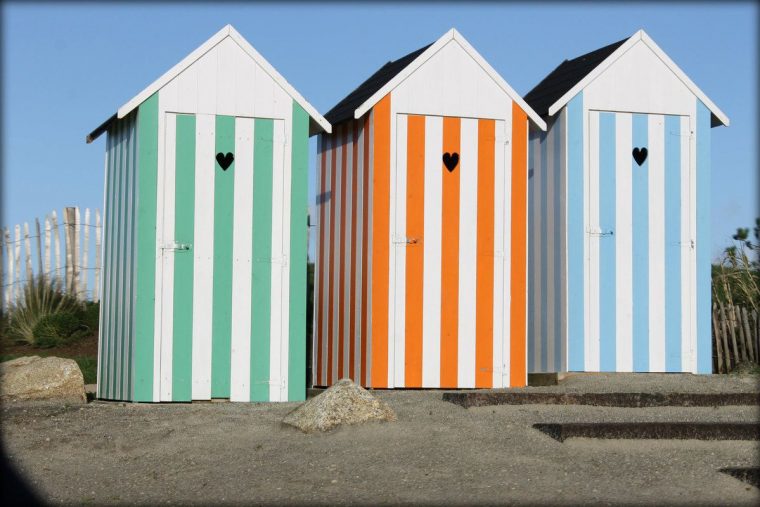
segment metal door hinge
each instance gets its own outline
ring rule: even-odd
[[[610,236],[614,235],[614,231],[612,230],[607,230],[605,231],[600,228],[596,227],[598,228],[591,228],[587,229],[587,233],[592,236],[598,236],[596,237],[606,236]]]
[[[394,236],[392,239],[392,243],[395,244],[416,244],[419,242],[419,238],[414,237],[398,236]]]

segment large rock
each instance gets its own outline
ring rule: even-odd
[[[71,359],[52,357],[27,356],[0,363],[0,399],[5,401],[40,400],[63,400],[75,402],[86,402],[83,376],[76,362]]]
[[[342,379],[321,394],[307,401],[284,418],[284,423],[295,427],[305,432],[326,431],[340,425],[347,425],[358,424],[373,420],[384,421],[395,421],[397,417],[394,411],[384,402],[374,397],[366,390],[354,383],[349,379]]]

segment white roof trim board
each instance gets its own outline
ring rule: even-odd
[[[725,126],[729,126],[729,119],[688,77],[646,33],[641,28],[593,70],[548,108],[548,115],[553,116],[563,107],[578,93],[611,66],[626,52],[633,46],[640,41],[647,45],[655,54],[683,83],[694,95],[702,101],[716,118]]]
[[[386,95],[394,89],[428,60],[451,40],[458,42],[471,58],[477,62],[480,66],[503,90],[507,95],[523,109],[534,124],[545,131],[547,125],[536,112],[529,106],[470,44],[456,29],[452,28],[421,54],[355,110],[354,117],[358,119],[362,116]]]
[[[297,102],[301,105],[311,118],[315,121],[328,133],[332,131],[330,123],[320,115],[314,107],[310,104],[274,69],[269,62],[254,49],[252,45],[239,34],[229,23],[199,47],[130,100],[118,109],[117,118],[122,119],[148,98],[199,59],[206,53],[221,42],[227,37],[231,38],[278,84]]]

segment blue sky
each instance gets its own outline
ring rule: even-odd
[[[385,62],[431,42],[455,26],[520,95],[525,93],[562,61],[631,35],[642,27],[681,68],[731,119],[731,127],[712,130],[712,251],[715,256],[728,244],[736,226],[751,226],[758,212],[757,112],[757,5],[753,3],[621,3],[569,3],[517,4],[424,3],[415,5],[358,3],[268,5],[183,3],[33,4],[3,3],[2,191],[3,225],[21,223],[65,206],[102,207],[104,137],[87,146],[84,136],[122,105],[226,24],[231,23],[304,97],[323,113]],[[312,202],[316,144],[312,138],[310,192]]]

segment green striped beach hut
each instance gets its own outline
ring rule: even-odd
[[[330,124],[229,24],[123,106],[86,137],[88,143],[107,132],[105,166],[103,268],[97,389],[97,398],[143,402],[191,401],[224,398],[234,401],[294,401],[306,398],[306,296],[308,136],[331,131]]]

